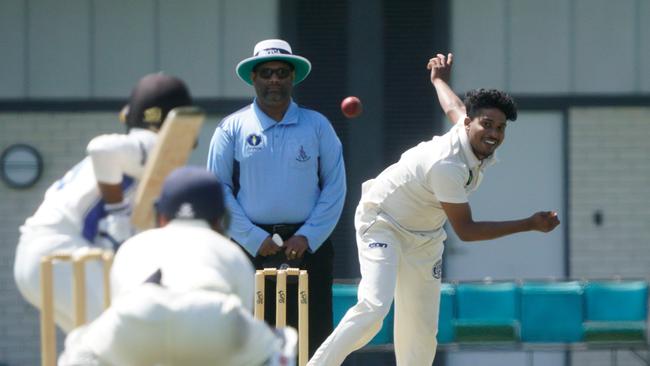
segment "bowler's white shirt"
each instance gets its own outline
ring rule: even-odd
[[[468,195],[478,187],[483,177],[483,170],[496,161],[494,155],[482,161],[475,156],[471,148],[463,121],[464,115],[444,136],[434,136],[432,140],[423,142],[403,153],[399,161],[387,168],[377,177],[364,183],[360,205],[369,205],[376,208],[410,231],[421,231],[426,232],[439,230],[444,224],[447,218],[439,202],[454,203],[463,203],[468,201]]]

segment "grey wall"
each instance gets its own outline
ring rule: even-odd
[[[534,239],[520,235],[513,237],[511,246],[500,242],[489,252],[488,247],[478,249],[466,244],[452,244],[448,249],[483,255],[486,261],[504,263],[493,273],[467,262],[453,274],[460,278],[485,276],[520,278],[552,276],[559,266],[567,264],[567,276],[582,278],[598,278],[618,276],[650,278],[648,215],[648,152],[647,144],[650,116],[647,108],[592,108],[604,103],[615,105],[608,97],[630,104],[627,100],[650,93],[650,27],[646,21],[650,16],[650,0],[451,0],[451,50],[456,57],[453,85],[458,92],[480,87],[505,89],[516,96],[525,97],[528,112],[538,109],[563,116],[566,126],[565,147],[559,139],[540,139],[554,128],[554,123],[535,121],[542,130],[524,137],[531,140],[531,145],[546,144],[549,152],[531,160],[524,152],[504,157],[516,161],[505,175],[517,173],[517,166],[545,166],[552,161],[558,169],[568,168],[563,183],[564,189],[550,197],[549,202],[563,202],[568,199],[567,211],[562,214],[564,235],[553,238],[552,247],[562,246],[568,254],[567,262],[535,263],[519,268],[529,260],[518,256],[512,247],[520,238],[524,247],[533,243]],[[608,352],[572,352],[566,363],[575,366],[609,364]],[[486,354],[467,353],[449,356],[448,365],[489,364]],[[490,357],[498,365],[498,358],[511,365],[525,365],[522,353],[499,353]],[[618,365],[637,365],[630,354],[623,352]],[[564,365],[563,358],[545,362],[538,358],[546,356],[536,354],[536,364]],[[599,209],[605,218],[602,226],[594,225],[593,216]],[[521,200],[508,201],[508,210],[521,206]],[[507,189],[518,190],[505,178],[501,183]],[[639,106],[648,106],[648,100],[639,98]],[[571,103],[579,103],[586,108],[575,108]],[[557,261],[565,262],[563,256],[556,256]],[[544,180],[531,179],[533,185]]]
[[[542,102],[546,96],[583,96],[581,104],[596,107],[604,100],[598,96],[630,96],[648,94],[650,28],[642,21],[650,16],[650,0],[622,0],[616,2],[593,0],[452,0],[452,49],[456,56],[453,84],[456,91],[479,87],[494,87],[527,97],[529,109],[535,109],[535,96]],[[643,143],[647,137],[648,111],[642,108],[571,108],[571,98],[568,102],[558,103],[555,112],[567,117],[566,155],[553,164],[567,164],[569,172],[564,184],[568,193],[570,212],[566,213],[564,225],[570,234],[564,245],[571,248],[567,276],[608,276],[615,275],[649,277],[650,260],[644,255],[631,255],[650,241],[642,223],[647,221],[644,211],[646,168],[642,162],[648,152]],[[592,215],[598,209],[607,211],[607,226],[593,228]],[[514,156],[523,165],[547,163],[552,155],[547,153],[534,162],[522,155]],[[536,140],[555,126],[538,120],[540,132],[522,137]],[[550,140],[545,142],[553,153],[564,148],[559,140]],[[553,106],[539,104],[538,108],[553,111]],[[602,256],[596,261],[595,253]]]
[[[569,156],[571,166],[570,197],[572,230],[571,235],[571,275],[580,278],[599,278],[612,276],[650,278],[650,191],[650,144],[650,108],[601,108],[573,108],[570,113],[570,134],[571,142]],[[602,220],[600,224],[594,220],[597,213],[601,214]]]
[[[525,111],[520,113],[517,121],[509,123],[503,144],[498,151],[499,162],[486,170],[484,179],[479,189],[470,196],[473,217],[477,220],[487,221],[525,218],[538,211],[556,211],[561,221],[568,222],[565,200],[564,152],[560,145],[564,138],[564,120],[561,112],[531,112]],[[445,267],[443,272],[447,280],[480,280],[487,277],[497,280],[537,278],[565,278],[565,263],[564,236],[567,229],[566,224],[549,233],[527,232],[487,241],[464,243],[459,240],[449,225],[447,230],[450,235],[445,247]]]
[[[624,278],[641,278],[650,279],[650,198],[650,144],[650,108],[575,108],[570,111],[570,146],[569,157],[572,168],[570,182],[571,229],[570,242],[571,274],[577,278],[610,278],[617,276]],[[575,352],[572,356],[573,366],[609,366],[609,354],[605,352]],[[635,365],[639,362],[628,352],[621,352],[618,365]],[[602,221],[599,225],[594,219],[594,214],[601,212]]]
[[[650,27],[645,20],[650,19],[650,0],[544,0],[452,0],[452,50],[457,56],[457,71],[453,85],[461,91],[477,87],[490,87],[506,89],[517,94],[547,95],[552,94],[622,94],[650,92]]]
[[[0,101],[125,98],[135,80],[145,73],[162,70],[186,79],[196,96],[220,100],[251,97],[252,89],[240,82],[233,73],[236,62],[250,55],[256,40],[280,35],[278,0],[111,0],[1,0],[0,5]],[[436,3],[449,4],[450,48],[457,56],[452,86],[459,92],[476,87],[498,87],[531,100],[556,97],[647,96],[650,91],[650,22],[650,0],[442,0]],[[571,244],[570,276],[648,276],[645,253],[648,242],[644,208],[646,166],[639,162],[639,154],[649,155],[641,146],[646,131],[647,111],[601,121],[591,117],[599,111],[571,109],[570,102],[563,102],[555,109],[544,106],[544,112],[569,115],[569,154],[562,158],[571,162],[565,188],[571,192],[568,230]],[[19,224],[36,208],[47,185],[82,156],[85,143],[95,134],[121,129],[114,122],[114,113],[65,113],[0,113],[0,150],[15,142],[31,142],[46,154],[45,174],[37,186],[27,191],[15,191],[0,183],[1,206],[0,211],[0,335],[0,362],[30,366],[38,363],[37,313],[17,296],[11,271]],[[385,29],[387,20],[395,21],[395,14],[384,12],[398,3],[349,0],[346,4],[349,39],[331,40],[332,47],[347,47],[348,76],[343,81],[346,94],[361,94],[367,109],[362,118],[350,120],[344,140],[348,171],[357,174],[350,178],[349,196],[357,201],[360,182],[387,165],[381,159],[393,137],[387,130],[386,106],[395,100],[386,100],[390,80],[400,80],[398,73],[418,74],[427,84],[426,60],[422,60],[422,69],[404,65],[386,67],[394,48],[387,48],[387,35],[400,36],[400,31]],[[210,117],[203,131],[199,148],[190,163],[203,166],[208,141],[218,117]],[[433,97],[412,91],[407,84],[404,92],[415,104],[436,103]],[[591,221],[593,210],[604,207],[605,227],[594,227]],[[625,188],[604,198],[593,192],[619,186]],[[436,128],[433,122],[422,128],[422,139],[429,138]],[[635,177],[616,171],[623,164],[631,164]],[[438,51],[436,44],[422,42],[417,46],[432,53]],[[510,244],[501,244],[493,255],[508,254]],[[573,361],[574,366],[591,364],[578,355]],[[523,161],[514,161],[510,173],[515,176]],[[328,20],[322,20],[322,31],[327,33]],[[483,276],[478,273],[464,272],[463,276]],[[321,62],[324,58],[314,55],[314,61]],[[536,113],[536,105],[526,111]],[[404,1],[404,8],[415,4]]]
[[[125,98],[136,79],[147,73],[161,71],[184,78],[196,96],[218,98],[250,96],[252,91],[235,76],[234,68],[238,61],[251,55],[254,44],[261,39],[278,37],[277,0],[256,1],[252,0],[199,0],[185,1],[163,0],[61,0],[3,0],[0,4],[0,46],[3,56],[0,61],[0,98],[38,99],[61,98]]]

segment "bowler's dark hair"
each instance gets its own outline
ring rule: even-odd
[[[467,92],[464,101],[467,115],[470,119],[474,119],[477,115],[480,109],[489,108],[494,108],[498,109],[504,113],[507,120],[515,121],[517,118],[517,107],[512,97],[506,93],[502,91],[494,89],[476,89]]]

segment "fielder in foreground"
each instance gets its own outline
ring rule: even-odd
[[[71,252],[94,246],[113,249],[134,233],[129,220],[132,193],[142,173],[148,154],[157,141],[157,133],[168,112],[176,107],[192,104],[189,91],[183,82],[176,78],[160,74],[150,74],[141,79],[134,88],[124,115],[128,134],[104,134],[91,140],[87,147],[88,156],[76,165],[48,189],[43,202],[34,215],[27,219],[22,227],[14,265],[14,275],[17,286],[24,298],[33,305],[40,308],[41,300],[39,271],[42,257],[56,252]],[[72,270],[69,263],[58,263],[54,268],[54,295],[55,321],[66,333],[72,329],[73,323],[71,286]],[[86,273],[88,288],[87,306],[89,319],[96,317],[103,310],[102,299],[102,268],[99,262],[89,263]]]
[[[116,255],[112,272],[115,292],[113,305],[91,324],[74,330],[67,339],[65,352],[59,360],[59,366],[80,365],[226,365],[230,366],[293,365],[296,351],[297,333],[291,328],[274,331],[262,321],[254,319],[251,313],[254,284],[253,268],[244,252],[221,233],[226,225],[222,186],[214,176],[203,168],[185,167],[173,171],[165,181],[157,206],[159,228],[143,232],[126,241]]]
[[[367,181],[362,186],[362,196],[356,211],[355,223],[362,280],[359,285],[358,303],[348,311],[334,331],[316,352],[308,365],[340,365],[349,354],[367,344],[380,329],[394,299],[395,303],[394,342],[397,365],[408,366],[432,365],[435,354],[442,268],[443,241],[447,238],[443,226],[447,219],[463,241],[487,240],[525,231],[550,232],[560,223],[555,212],[542,211],[520,220],[494,222],[474,221],[467,196],[479,187],[484,170],[495,162],[495,151],[504,139],[508,120],[513,121],[517,118],[516,107],[511,97],[501,91],[480,89],[468,92],[463,103],[449,87],[448,82],[453,56],[439,54],[429,61],[430,77],[442,108],[450,120],[456,124],[449,132],[422,143],[404,152],[398,162],[385,169],[377,178]]]

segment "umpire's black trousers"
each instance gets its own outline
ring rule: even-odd
[[[333,266],[334,249],[331,240],[328,238],[315,253],[306,252],[300,268],[308,271],[309,279],[309,356],[311,357],[319,346],[329,335],[333,331],[332,298]],[[298,329],[297,281],[288,281],[287,288],[287,324]],[[269,325],[275,326],[275,286],[276,282],[274,277],[267,277],[265,292],[265,320]],[[255,257],[249,256],[256,269],[262,269],[265,258],[260,256]]]

